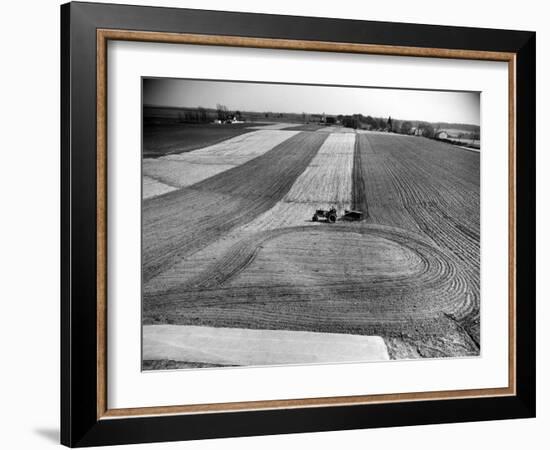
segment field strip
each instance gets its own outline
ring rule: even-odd
[[[260,125],[248,127],[248,129],[263,130],[281,130],[289,128],[301,126],[301,124],[291,123],[272,123],[268,125]]]
[[[389,360],[388,351],[383,339],[378,336],[363,336],[346,334],[272,330],[263,330],[176,325],[144,325],[143,330],[143,360],[169,360],[228,365],[257,366],[262,365],[303,364],[375,361]]]
[[[462,146],[453,144],[453,146],[459,149],[460,149],[477,153],[480,153],[480,149],[478,149]]]
[[[355,134],[356,132],[357,131],[353,129],[340,126],[336,126],[332,125],[333,126],[324,126],[315,131],[331,133],[336,133]]]
[[[479,349],[479,292],[480,280],[479,276],[480,246],[479,234],[480,226],[479,186],[480,178],[480,153],[449,148],[449,144],[419,137],[398,137],[392,134],[360,134],[362,174],[369,211],[367,222],[398,227],[422,234],[433,242],[433,246],[445,250],[461,275],[462,295],[451,307],[446,309],[446,314],[462,327]]]
[[[390,132],[386,131],[366,130],[359,130],[358,128],[357,133],[360,134],[375,135],[388,136],[400,138],[416,138],[415,136],[397,133]]]
[[[332,133],[327,138],[307,168],[297,179],[288,193],[273,208],[243,227],[243,231],[256,231],[290,226],[303,225],[311,222],[311,217],[316,209],[326,209],[334,206],[341,215],[345,209],[350,209],[352,201],[352,175],[354,163],[355,133]]]
[[[143,193],[143,199],[153,197],[167,193],[178,189],[178,188],[159,181],[147,175],[143,175],[142,179]]]
[[[169,155],[157,158],[147,158],[143,160],[143,175],[154,179],[159,183],[178,188],[190,186],[234,167],[245,163],[265,153],[286,140],[296,135],[300,131],[270,130],[260,130],[240,135],[211,146],[185,153]],[[145,199],[157,196],[169,191],[149,182],[143,183],[143,198]]]

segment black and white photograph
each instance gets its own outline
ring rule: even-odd
[[[521,449],[548,441],[550,425],[550,327],[545,323],[550,314],[550,201],[550,133],[544,132],[550,117],[550,37],[545,2],[495,3],[466,0],[450,10],[436,0],[377,2],[210,0],[80,0],[7,2],[3,10],[2,131],[2,306],[2,450],[120,447],[126,450],[350,450],[361,448],[412,450]]]
[[[480,92],[464,92],[158,78],[142,78],[142,370],[153,370],[380,361],[427,358],[474,357],[480,353]]]

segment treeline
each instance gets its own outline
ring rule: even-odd
[[[394,119],[390,117],[376,117],[362,114],[344,115],[333,115],[304,113],[286,113],[266,111],[260,112],[231,110],[221,103],[214,108],[194,107],[162,107],[145,105],[143,109],[144,124],[177,123],[210,123],[216,121],[224,122],[228,121],[263,122],[319,123],[328,125],[339,124],[351,128],[359,129],[385,131],[403,134],[413,134],[432,138],[437,137],[440,131],[447,130],[452,130],[453,137],[459,139],[479,139],[479,126],[466,124],[439,122],[432,123],[423,121]]]
[[[174,107],[167,107],[147,106],[147,105],[143,107],[143,118],[144,124],[165,123],[208,123],[218,119],[218,110],[211,108],[206,108],[200,107],[196,108]]]
[[[355,114],[353,115],[339,115],[335,116],[336,121],[346,127],[360,129],[379,131],[385,131],[403,134],[414,134],[432,138],[436,137],[441,131],[448,130],[454,130],[457,138],[479,139],[479,126],[466,124],[439,122],[433,123],[424,121],[395,119],[390,117],[379,117],[365,116],[361,114]]]
[[[232,110],[222,104],[218,104],[216,108],[192,107],[166,107],[145,105],[143,108],[143,119],[145,124],[176,123],[210,123],[218,120],[222,121],[235,120],[249,122],[280,122],[307,123],[311,121],[319,121],[321,116],[303,113],[285,113],[266,111],[260,112]]]

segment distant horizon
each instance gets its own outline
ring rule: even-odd
[[[291,114],[300,115],[304,113],[307,115],[321,115],[323,113],[303,111],[305,112],[279,111],[271,110],[267,111],[261,110],[241,110],[229,107],[230,106],[226,105],[229,112],[233,112],[238,111],[242,113],[252,113],[259,114],[267,112],[274,114]],[[436,123],[452,125],[463,125],[479,127],[481,125],[462,122],[451,122],[438,120],[436,121],[429,121],[421,119],[404,118],[391,116],[392,120],[397,120],[401,122],[417,122]],[[205,107],[201,105],[197,106],[190,106],[186,105],[178,106],[154,104],[143,104],[143,107],[161,108],[186,109],[186,108],[193,109],[203,108],[209,110],[216,110],[216,107]],[[362,114],[363,117],[383,118],[387,118],[390,116],[383,116],[361,113],[353,113],[356,114]],[[337,117],[340,114],[333,114],[325,113],[325,116]],[[257,121],[260,122],[269,122],[274,118],[270,117],[265,120]],[[352,114],[342,114],[345,115],[354,115]]]
[[[360,114],[373,117],[391,117],[396,120],[480,126],[480,94],[476,92],[462,92],[434,91],[394,88],[358,87],[288,84],[160,78],[143,78],[143,107],[198,108],[216,109],[216,104],[222,104],[232,111],[319,115],[325,114],[331,116]]]

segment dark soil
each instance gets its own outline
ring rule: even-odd
[[[157,157],[169,154],[189,152],[196,149],[215,144],[224,140],[252,131],[249,127],[253,126],[262,125],[255,123],[231,124],[180,124],[149,125],[144,125],[143,132],[143,157]]]

